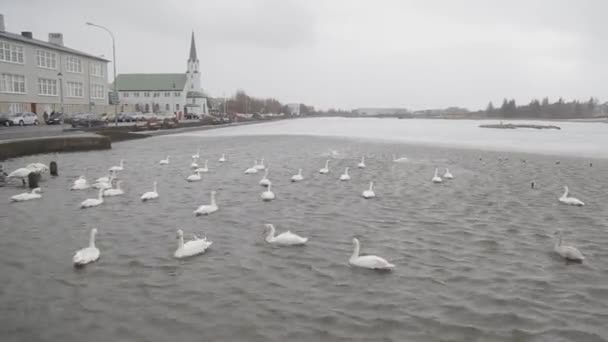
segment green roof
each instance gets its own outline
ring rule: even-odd
[[[187,78],[185,73],[179,74],[121,74],[117,76],[117,81],[118,91],[182,91],[185,86]]]

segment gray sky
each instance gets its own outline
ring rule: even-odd
[[[405,107],[413,109],[462,106],[474,109],[485,107],[489,99],[500,105],[503,97],[514,98],[520,103],[548,95],[552,101],[561,96],[567,99],[587,99],[592,95],[606,101],[608,34],[608,1],[524,0],[500,1],[482,0],[436,1],[378,0],[225,0],[171,1],[148,0],[98,1],[63,0],[44,1],[20,0],[1,6],[9,32],[33,31],[35,38],[46,39],[49,32],[63,32],[66,46],[111,58],[111,43],[105,31],[83,25],[87,20],[108,27],[116,34],[118,73],[142,73],[183,72],[186,68],[191,30],[195,32],[204,89],[213,96],[229,95],[240,88],[255,96],[272,96],[284,102],[302,102],[322,108]]]

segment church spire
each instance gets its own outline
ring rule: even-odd
[[[189,61],[197,61],[197,55],[195,43],[194,33],[192,30],[191,43],[190,50]]]

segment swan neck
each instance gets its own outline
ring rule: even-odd
[[[369,189],[369,191],[373,191],[373,184],[374,186],[373,182],[370,182]]]
[[[351,260],[355,259],[359,257],[359,253],[360,247],[358,240],[355,240],[354,244],[354,248],[353,253],[351,257]]]
[[[274,238],[275,234],[275,230],[274,226],[270,225],[268,231],[266,238],[267,241],[272,241]]]
[[[569,191],[568,187],[564,187],[564,192],[562,196],[562,198],[566,198],[568,196],[569,192]]]
[[[183,234],[180,234],[178,238],[178,249],[182,249],[184,247],[184,243]]]
[[[99,191],[98,195],[98,199],[101,200],[102,200],[103,196],[103,192],[104,190],[102,187]]]

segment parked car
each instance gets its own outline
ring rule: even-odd
[[[58,112],[54,112],[47,118],[46,123],[48,125],[61,124],[62,121],[64,117],[63,113]]]
[[[76,128],[77,127],[100,127],[106,125],[106,121],[100,118],[98,115],[90,113],[81,113],[76,115],[72,118],[71,123],[72,127]]]
[[[200,119],[200,116],[198,114],[194,113],[186,113],[184,116],[185,119]]]
[[[39,124],[37,114],[30,112],[24,112],[20,113],[8,114],[8,126],[17,125],[21,126],[28,125],[37,125]]]
[[[136,112],[121,112],[123,113],[119,113],[118,120],[120,122],[133,122],[137,121],[138,116]]]
[[[10,117],[11,113],[0,113],[0,125],[6,126],[10,126],[10,122],[9,115]]]
[[[145,119],[145,115],[141,112],[133,112],[132,115],[136,122],[137,121],[144,121]]]

